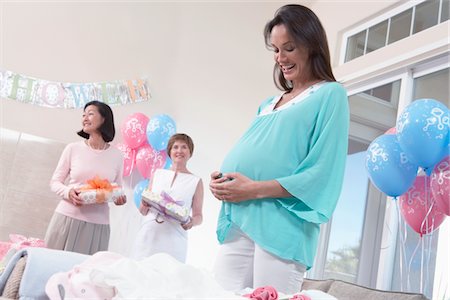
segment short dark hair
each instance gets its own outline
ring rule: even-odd
[[[331,68],[329,48],[325,31],[320,21],[313,11],[304,6],[296,4],[290,4],[281,7],[277,10],[273,19],[267,23],[264,29],[265,45],[271,49],[270,37],[272,31],[275,26],[283,24],[287,29],[290,35],[294,40],[296,44],[304,47],[308,50],[309,56],[309,62],[313,78],[329,81],[336,81]],[[273,75],[275,85],[281,90],[287,91],[292,90],[292,83],[284,78],[283,74],[280,70],[279,66],[275,63]]]
[[[112,109],[106,103],[95,100],[89,102],[85,105],[83,110],[85,111],[87,107],[92,105],[96,106],[100,114],[104,119],[103,123],[98,129],[101,134],[104,141],[106,142],[110,142],[114,139],[115,133],[114,119]],[[89,134],[81,130],[76,133],[80,136],[87,139],[89,138]]]
[[[194,144],[192,138],[187,135],[187,134],[182,133],[179,133],[172,135],[169,140],[168,143],[166,151],[167,151],[167,155],[171,158],[170,156],[170,152],[173,146],[176,141],[182,141],[186,143],[190,151],[190,153],[191,157],[192,157],[194,149]]]

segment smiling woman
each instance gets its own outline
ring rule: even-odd
[[[203,219],[202,211],[203,201],[203,187],[202,180],[187,169],[187,163],[193,154],[194,148],[194,144],[191,138],[187,134],[180,133],[172,135],[167,144],[167,152],[172,161],[172,165],[169,170],[163,169],[156,170],[149,184],[150,195],[154,195],[158,200],[158,207],[161,207],[158,211],[153,208],[143,199],[139,209],[144,218],[143,224],[138,233],[133,249],[132,257],[136,259],[141,259],[160,252],[168,253],[181,262],[185,262],[187,251],[187,242],[188,240],[187,231],[193,227],[202,223]],[[185,223],[170,217],[171,207],[175,207],[179,210],[182,209],[192,213]]]
[[[51,180],[50,184],[52,191],[59,195],[62,199],[58,205],[48,227],[45,239],[46,243],[49,248],[71,251],[86,254],[93,254],[98,251],[106,251],[108,247],[110,233],[109,220],[109,207],[107,203],[86,204],[81,197],[81,186],[96,177],[122,186],[123,160],[121,152],[108,144],[114,139],[115,131],[112,109],[106,104],[98,101],[91,101],[85,105],[82,120],[82,129],[78,133],[85,141],[68,144],[64,150]],[[126,196],[122,195],[113,201],[117,205],[123,205],[126,201]]]
[[[331,68],[327,41],[324,29],[316,15],[307,7],[300,5],[287,5],[280,8],[273,19],[266,24],[264,34],[267,47],[274,51],[274,82],[282,91],[281,95],[270,97],[260,105],[254,121],[225,158],[220,171],[211,173],[210,191],[222,204],[217,227],[217,237],[221,244],[215,267],[216,278],[226,289],[238,291],[248,287],[272,286],[284,293],[291,294],[300,291],[305,271],[313,265],[319,234],[319,224],[327,222],[333,213],[341,188],[346,157],[349,114],[346,92],[340,84],[336,83]]]

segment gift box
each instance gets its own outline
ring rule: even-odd
[[[183,201],[177,201],[173,199],[170,195],[163,191],[159,194],[153,192],[146,188],[142,193],[142,200],[149,204],[149,205],[157,210],[159,214],[163,216],[174,220],[182,224],[188,223],[189,219],[189,215],[190,209],[186,208]]]
[[[112,183],[105,179],[101,179],[97,177],[87,181],[87,184],[79,188],[80,192],[79,196],[82,200],[84,204],[99,204],[108,202],[112,202],[116,201],[119,197],[124,195],[124,192],[121,187],[116,184]]]

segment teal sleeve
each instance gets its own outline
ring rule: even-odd
[[[336,84],[337,88],[331,89],[324,95],[325,99],[321,104],[314,129],[311,134],[308,154],[299,164],[292,175],[275,179],[294,197],[278,199],[279,203],[291,213],[304,220],[317,224],[328,222],[336,206],[341,190],[344,174],[348,143],[349,114],[348,101],[345,89]]]

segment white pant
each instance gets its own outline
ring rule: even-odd
[[[257,245],[239,229],[232,227],[229,238],[220,247],[214,268],[215,278],[224,289],[236,292],[241,291],[247,287],[254,288],[270,285],[280,292],[287,294],[292,294],[300,291],[306,269],[304,265],[291,261],[280,258],[264,250]]]

